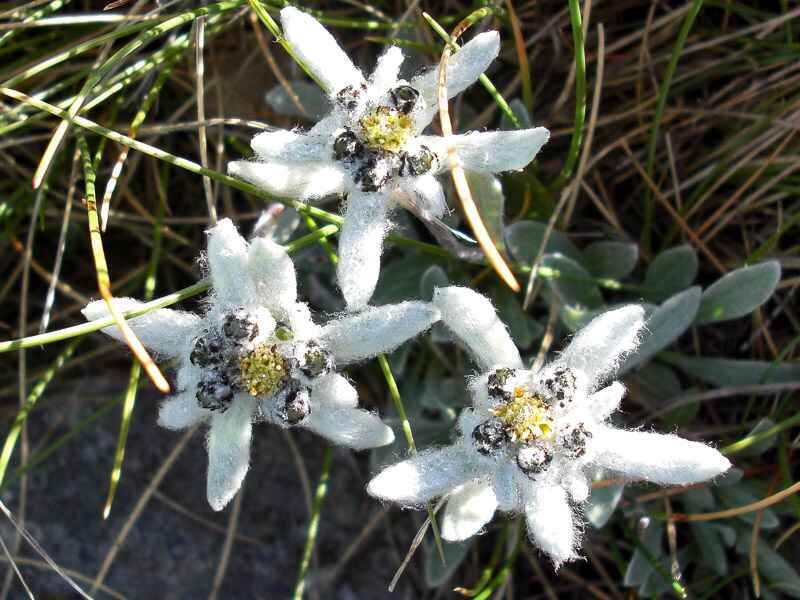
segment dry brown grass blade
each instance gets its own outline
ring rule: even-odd
[[[708,521],[721,519],[725,519],[761,510],[778,503],[800,491],[800,482],[797,482],[790,487],[756,502],[734,508],[716,512],[688,514],[680,513],[673,514],[672,518],[676,521]]]
[[[471,193],[464,170],[460,165],[457,153],[454,147],[448,143],[447,148],[449,166],[456,192],[467,220],[487,260],[498,275],[515,294],[521,291],[521,287],[511,270],[494,244],[482,219]],[[446,140],[454,134],[449,114],[447,91],[447,65],[452,51],[449,45],[445,45],[439,67],[439,77],[437,90],[439,113],[443,138]],[[451,34],[451,40],[456,41],[474,21],[471,14],[459,23]]]

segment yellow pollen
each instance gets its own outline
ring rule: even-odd
[[[407,115],[401,113],[395,109],[384,106],[379,106],[361,119],[360,124],[362,131],[362,136],[366,145],[372,149],[383,150],[394,153],[399,152],[414,133],[411,118]]]
[[[514,389],[513,398],[510,402],[502,404],[491,410],[491,413],[503,423],[509,436],[513,442],[527,442],[532,440],[551,437],[553,430],[553,422],[548,408],[541,398],[532,394],[520,385]]]
[[[276,346],[268,343],[261,343],[255,349],[239,357],[239,364],[242,384],[246,391],[253,396],[267,395],[276,391],[289,376],[287,363],[285,359],[278,351]]]

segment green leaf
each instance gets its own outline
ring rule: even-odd
[[[504,234],[506,246],[510,255],[523,266],[530,267],[537,256],[546,227],[545,224],[535,221],[524,220],[515,223],[505,228]],[[544,253],[560,253],[579,263],[583,260],[581,253],[563,233],[553,229],[550,235]]]
[[[420,281],[420,298],[428,301],[432,300],[433,294],[436,287],[445,287],[449,285],[449,279],[444,269],[437,265],[431,265],[423,274]]]
[[[746,448],[739,453],[740,456],[759,456],[774,447],[777,441],[776,436],[772,436],[756,442]],[[775,426],[775,422],[766,417],[760,419],[756,425],[751,429],[745,437],[754,436]]]
[[[523,350],[529,348],[535,339],[542,335],[543,327],[526,313],[522,309],[515,295],[506,288],[494,288],[492,292],[492,298],[501,319],[506,325],[512,338],[517,346]]]
[[[656,400],[661,401],[665,401],[673,398],[681,394],[682,388],[680,381],[672,368],[655,362],[650,362],[637,371],[635,377],[639,381],[642,392]]]
[[[466,170],[466,177],[472,194],[482,219],[492,240],[497,247],[502,250],[503,246],[504,212],[504,205],[505,199],[501,182],[498,178],[491,174]]]
[[[626,587],[637,587],[643,584],[652,576],[657,574],[646,555],[641,549],[637,548],[634,553],[629,563],[625,573],[623,584]],[[663,527],[663,522],[651,518],[647,527],[642,533],[640,537],[641,544],[649,553],[651,557],[657,560],[663,555],[662,545]]]
[[[629,357],[620,371],[624,372],[646,362],[656,354],[671,344],[690,327],[697,313],[701,300],[701,290],[699,286],[694,286],[671,297],[651,313],[646,322],[644,337],[637,352]]]
[[[441,559],[436,550],[433,544],[426,543],[423,547],[425,552],[425,577],[426,583],[429,588],[435,588],[446,582],[458,568],[466,557],[471,545],[471,539],[463,542],[449,542],[443,541],[444,554],[446,563],[443,565]]]
[[[542,276],[549,288],[559,299],[564,305],[597,308],[603,304],[603,299],[598,287],[594,282],[589,274],[580,264],[563,254],[558,253],[544,255],[540,265],[554,272],[547,276]]]
[[[509,102],[509,107],[520,123],[520,128],[530,128],[534,127],[532,118],[526,106],[518,97]],[[501,121],[500,128],[504,130],[516,130],[518,128],[505,113],[501,117]]]
[[[596,529],[600,529],[605,526],[613,514],[621,498],[624,487],[623,485],[613,485],[611,486],[598,488],[592,490],[589,499],[584,508],[584,515],[588,522]],[[609,475],[604,472],[598,472],[595,476],[595,480],[601,479]]]
[[[737,508],[743,506],[762,500],[765,495],[751,485],[746,481],[742,481],[735,485],[719,487],[715,490],[720,501],[721,509],[728,509]],[[765,530],[774,529],[779,526],[779,520],[772,509],[766,508],[762,512],[761,528]],[[752,525],[756,516],[757,512],[747,512],[734,517],[741,520],[750,525]]]
[[[645,288],[645,298],[656,301],[661,301],[690,286],[695,280],[698,269],[698,259],[695,251],[691,246],[682,245],[661,252],[654,258],[646,272],[644,284]]]
[[[316,121],[323,117],[330,109],[330,102],[324,92],[315,84],[300,80],[291,81],[291,86],[303,106],[305,113],[299,110],[288,94],[283,85],[278,84],[265,94],[265,100],[272,110],[280,115],[294,117],[301,117],[308,120]]]
[[[590,245],[583,251],[586,266],[590,273],[598,277],[620,280],[631,274],[638,260],[639,253],[637,244],[612,241],[599,241]]]
[[[781,273],[781,266],[776,260],[738,269],[725,275],[704,291],[696,320],[697,324],[720,322],[737,318],[748,314],[766,302],[772,295],[780,279]]]
[[[784,383],[800,381],[800,363],[780,363],[774,362],[686,356],[678,353],[670,352],[660,354],[660,359],[665,361],[677,367],[685,373],[706,382],[719,387],[735,386],[772,383]]]
[[[783,597],[800,598],[800,576],[793,566],[778,553],[773,550],[765,541],[759,538],[757,546],[758,570],[770,582],[770,589]],[[749,551],[750,539],[747,535],[736,548],[745,556]]]

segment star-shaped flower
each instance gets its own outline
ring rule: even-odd
[[[386,468],[369,483],[368,490],[373,496],[407,505],[419,505],[437,496],[448,496],[441,532],[446,540],[463,540],[475,534],[492,519],[495,510],[524,513],[531,540],[549,556],[555,565],[576,558],[582,524],[577,515],[590,493],[590,475],[600,467],[629,478],[661,484],[690,484],[715,477],[730,467],[729,461],[714,448],[671,435],[617,429],[607,421],[625,394],[624,386],[618,382],[602,387],[624,355],[634,351],[644,322],[642,307],[631,305],[607,312],[592,320],[554,361],[537,372],[525,369],[516,348],[488,299],[464,287],[439,288],[433,302],[442,310],[442,321],[473,354],[481,372],[471,383],[473,406],[463,411],[459,420],[460,435],[454,445],[426,451]]]
[[[374,414],[358,408],[357,390],[337,371],[344,366],[390,350],[430,327],[439,317],[439,311],[429,303],[410,302],[373,308],[357,314],[333,319],[322,327],[313,322],[307,305],[297,301],[295,268],[283,247],[267,239],[257,238],[248,244],[237,232],[230,220],[224,219],[209,231],[207,259],[213,290],[204,316],[165,308],[132,319],[130,325],[143,343],[160,357],[177,361],[177,393],[161,405],[158,423],[170,429],[185,428],[204,421],[209,422],[208,445],[209,462],[207,485],[208,502],[216,510],[222,509],[238,491],[249,467],[252,422],[267,421],[282,427],[304,427],[340,445],[359,450],[391,444],[394,433]],[[109,315],[104,301],[93,301],[82,312],[90,321]],[[134,299],[115,299],[120,310],[132,310],[142,304]],[[102,332],[121,340],[117,327],[107,327]]]
[[[530,162],[548,139],[549,131],[541,127],[516,131],[475,132],[446,138],[422,134],[437,111],[438,67],[406,80],[398,78],[404,57],[399,47],[390,47],[379,59],[369,79],[356,68],[328,31],[311,16],[289,6],[280,12],[284,33],[295,52],[325,88],[333,103],[332,112],[307,132],[276,130],[257,134],[251,142],[257,161],[229,163],[229,172],[277,195],[308,199],[334,194],[347,194],[339,243],[338,281],[350,310],[361,310],[368,304],[378,279],[383,239],[390,226],[390,213],[398,201],[413,205],[417,212],[427,217],[441,217],[446,209],[443,189],[436,176],[448,169],[447,148],[453,145],[464,169],[493,173],[521,169]],[[500,44],[497,31],[479,34],[453,55],[447,67],[447,92],[451,98],[472,84],[497,56]]]

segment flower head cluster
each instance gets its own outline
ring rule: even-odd
[[[644,323],[642,307],[627,305],[594,318],[552,363],[537,371],[524,368],[517,350],[487,299],[466,288],[439,288],[433,302],[442,310],[442,321],[473,354],[481,371],[470,384],[474,404],[460,415],[458,440],[450,446],[427,451],[385,469],[370,482],[367,490],[374,496],[407,505],[419,505],[437,496],[448,496],[441,535],[448,540],[463,540],[479,532],[497,510],[524,513],[530,537],[557,565],[575,558],[580,537],[579,507],[589,498],[591,474],[600,467],[634,479],[663,484],[687,484],[710,479],[730,468],[728,460],[713,448],[675,436],[617,429],[607,421],[624,396],[624,386],[617,381],[603,388],[602,384],[626,354],[634,351]]]
[[[185,428],[204,421],[209,423],[208,447],[209,461],[207,488],[209,502],[216,511],[224,507],[237,492],[249,467],[252,422],[266,421],[282,427],[304,427],[338,444],[359,450],[392,443],[394,434],[375,414],[359,409],[356,389],[337,371],[344,366],[388,351],[425,330],[438,319],[438,310],[428,303],[410,302],[373,308],[356,315],[333,319],[322,326],[315,324],[306,305],[297,301],[294,265],[284,249],[270,240],[259,238],[248,244],[226,218],[209,231],[207,259],[214,291],[204,316],[164,308],[133,319],[130,325],[143,343],[161,357],[178,359],[177,394],[163,403],[159,416],[160,424],[171,429]],[[82,311],[89,320],[108,316],[104,301],[94,301]],[[141,304],[131,299],[116,299],[120,310],[134,309]],[[116,326],[102,330],[118,340],[120,335]]]
[[[277,195],[308,199],[334,194],[347,194],[339,246],[338,280],[349,309],[360,310],[368,304],[378,279],[383,238],[390,227],[390,211],[398,201],[415,207],[415,211],[427,217],[441,217],[446,208],[443,190],[437,178],[447,167],[447,147],[454,148],[464,169],[494,173],[524,168],[547,141],[550,133],[543,127],[514,131],[480,132],[445,137],[422,134],[437,111],[438,67],[406,80],[398,76],[404,58],[401,49],[392,46],[379,58],[371,77],[365,78],[324,27],[311,16],[289,6],[280,11],[284,34],[297,55],[327,90],[333,105],[331,113],[306,132],[275,130],[256,135],[251,142],[257,161],[230,163],[229,172]],[[448,96],[453,97],[475,82],[498,54],[500,43],[497,31],[477,35],[452,57],[447,68]]]

